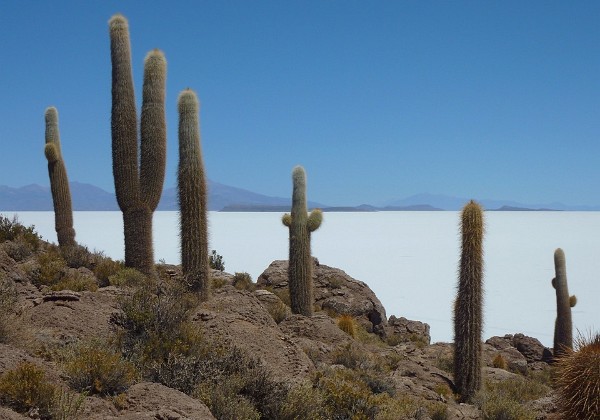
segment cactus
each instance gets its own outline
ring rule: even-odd
[[[178,100],[179,122],[179,155],[178,178],[178,194],[180,210],[181,246],[181,255],[183,276],[190,289],[198,293],[201,300],[207,300],[210,292],[207,220],[207,190],[200,144],[199,117],[199,104],[196,94],[189,88],[180,93]]]
[[[555,323],[554,340],[554,356],[558,357],[564,353],[567,349],[573,349],[572,323],[571,308],[575,306],[577,300],[575,296],[569,296],[567,281],[565,255],[563,250],[559,248],[554,251],[555,276],[552,280],[552,285],[556,291],[557,309],[557,315]]]
[[[579,338],[576,343],[577,352],[567,348],[558,359],[556,374],[557,404],[559,413],[562,414],[562,418],[567,419],[595,420],[600,419],[600,334],[596,333],[585,338]]]
[[[291,215],[286,213],[282,218],[282,223],[289,228],[289,259],[288,276],[292,313],[308,316],[312,316],[314,299],[313,292],[312,269],[313,263],[310,248],[310,237],[312,232],[320,227],[322,220],[322,213],[320,209],[315,209],[308,215],[306,200],[306,177],[304,169],[300,166],[296,166],[292,172],[293,186],[293,191]]]
[[[482,315],[483,293],[482,289],[483,277],[483,240],[484,228],[483,211],[479,204],[471,200],[463,209],[461,217],[462,236],[458,291],[455,304],[454,325],[455,344],[454,361],[454,371],[456,388],[463,402],[470,402],[481,386],[482,350]]]
[[[45,153],[48,163],[48,169],[55,216],[55,228],[59,245],[62,248],[76,245],[75,238],[75,231],[73,227],[73,218],[71,197],[67,173],[61,151],[60,137],[58,123],[58,110],[54,107],[48,107],[45,112]]]
[[[117,201],[123,214],[125,245],[125,264],[151,276],[154,272],[154,263],[152,239],[152,217],[161,197],[165,173],[166,153],[165,91],[166,69],[166,61],[162,52],[155,49],[146,55],[144,66],[143,98],[140,129],[141,133],[139,168],[138,162],[137,118],[133,83],[128,22],[123,16],[117,14],[110,19],[109,24],[112,70],[112,102],[111,123],[113,170]]]

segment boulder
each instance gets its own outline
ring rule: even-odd
[[[320,264],[318,260],[313,257],[313,275],[315,304],[316,308],[336,314],[346,314],[351,315],[370,332],[383,333],[383,329],[387,324],[387,319],[385,309],[377,297],[367,284],[351,277],[343,271],[339,269]],[[275,291],[288,288],[288,260],[276,260],[258,277],[257,282],[258,287],[263,289],[267,288]]]
[[[431,341],[430,330],[430,326],[426,323],[418,321],[409,320],[403,317],[398,318],[393,315],[389,319],[387,325],[384,329],[386,339],[390,344],[410,341],[415,342],[420,342],[429,345]]]

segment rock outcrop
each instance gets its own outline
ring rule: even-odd
[[[313,273],[315,305],[318,310],[327,311],[334,314],[348,314],[356,318],[368,331],[383,334],[383,329],[387,324],[387,319],[385,309],[377,297],[367,284],[351,277],[340,269],[320,264],[317,259],[313,258],[314,264]],[[284,260],[277,260],[272,262],[266,270],[258,277],[257,282],[259,288],[271,289],[275,291],[288,288],[288,262]]]

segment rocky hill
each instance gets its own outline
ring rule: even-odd
[[[452,343],[431,343],[428,324],[403,318],[400,314],[389,316],[368,285],[347,275],[344,271],[314,262],[316,316],[308,317],[290,314],[286,261],[274,261],[254,283],[245,273],[230,274],[213,269],[213,298],[199,305],[183,288],[179,266],[158,265],[158,279],[148,279],[106,257],[79,249],[61,254],[56,246],[40,241],[33,232],[21,228],[13,240],[4,241],[0,246],[0,419],[50,418],[111,419],[455,419],[557,419],[550,382],[549,351],[537,339],[518,334],[490,338],[484,345],[484,377],[486,385],[473,405],[456,403],[453,387]]]

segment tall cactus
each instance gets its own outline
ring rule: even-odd
[[[569,296],[567,281],[566,267],[566,263],[564,251],[559,247],[554,253],[555,276],[552,280],[552,285],[556,291],[557,309],[557,317],[555,322],[554,341],[554,356],[559,357],[567,351],[572,350],[573,346],[572,324],[571,307],[575,307],[576,299],[575,295]]]
[[[311,233],[320,227],[322,220],[322,213],[320,209],[313,210],[309,215],[307,210],[306,193],[306,175],[303,167],[297,165],[292,171],[293,191],[291,215],[286,213],[282,218],[282,223],[289,228],[289,257],[288,280],[292,313],[312,316],[314,299],[312,275],[313,262],[311,257],[310,242]]]
[[[463,208],[461,217],[462,235],[458,291],[455,305],[454,324],[455,347],[454,358],[454,368],[455,384],[463,402],[471,401],[477,391],[481,388],[482,350],[482,316],[483,294],[482,286],[483,282],[483,244],[484,224],[483,211],[479,204],[472,200]]]
[[[58,243],[61,248],[68,247],[75,245],[75,231],[73,227],[73,216],[70,190],[66,168],[62,156],[58,123],[58,110],[54,107],[48,107],[45,112],[45,147],[44,151],[48,162],[48,169],[55,216],[55,229],[57,233]]]
[[[161,197],[165,173],[166,149],[165,94],[166,70],[166,61],[162,52],[158,50],[150,51],[145,58],[141,123],[140,161],[138,165],[137,118],[133,83],[128,22],[122,15],[117,14],[110,19],[109,24],[112,70],[112,106],[111,121],[113,173],[118,204],[123,214],[125,245],[125,264],[148,274],[154,274],[154,263],[152,237],[152,217]]]
[[[191,290],[196,291],[199,295],[201,300],[208,300],[210,291],[207,218],[207,190],[200,141],[199,116],[199,104],[196,94],[189,88],[180,93],[178,100],[179,122],[179,155],[178,178],[178,194],[180,210],[181,246],[181,253],[182,267],[184,278]]]

